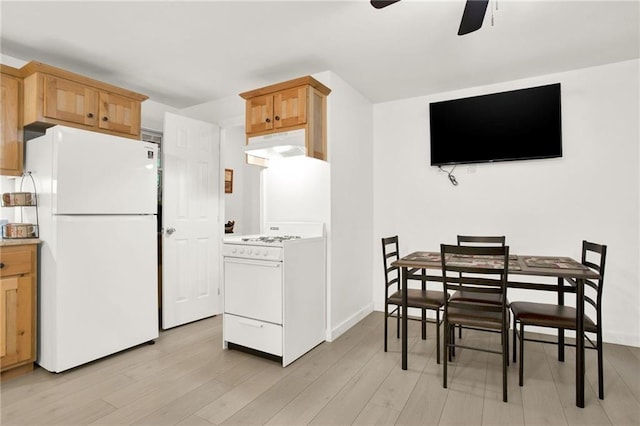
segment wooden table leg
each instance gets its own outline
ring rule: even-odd
[[[407,324],[408,310],[407,306],[408,290],[407,278],[408,268],[403,266],[401,273],[402,305],[402,369],[407,371],[407,353],[408,347]]]
[[[576,300],[576,351],[576,405],[581,408],[584,408],[584,375],[585,371],[584,348],[584,280],[580,279],[577,279]]]

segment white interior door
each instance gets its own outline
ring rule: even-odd
[[[163,269],[162,290],[162,328],[165,329],[221,313],[220,292],[221,270],[220,264],[221,226],[221,183],[219,129],[216,125],[168,113],[165,116],[163,143],[163,237],[162,260]]]

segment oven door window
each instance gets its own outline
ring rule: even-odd
[[[225,312],[245,317],[277,324],[282,324],[282,287],[283,279],[281,262],[262,261],[228,258],[224,259]]]

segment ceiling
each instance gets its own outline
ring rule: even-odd
[[[375,103],[512,80],[632,59],[640,57],[640,1],[557,1],[491,0],[482,29],[464,36],[456,36],[465,0],[427,1],[404,0],[378,11],[365,0],[351,1],[106,1],[39,2],[2,0],[0,4],[0,49],[2,54],[26,61],[37,60],[145,94],[152,100],[177,108],[182,108],[237,95],[241,92],[304,75],[331,70]]]

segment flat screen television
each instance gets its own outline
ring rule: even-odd
[[[502,161],[562,157],[561,106],[560,83],[466,98],[430,103],[430,141],[431,165],[435,166]]]

